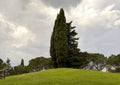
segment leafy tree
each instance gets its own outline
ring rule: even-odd
[[[3,70],[4,69],[6,64],[4,63],[2,59],[0,59],[0,70]]]
[[[117,55],[113,55],[109,56],[109,58],[107,60],[107,64],[111,65],[115,65],[113,64],[117,61],[115,61],[115,56]]]
[[[11,71],[11,75],[16,75],[26,73],[30,72],[29,71],[29,70],[27,66],[17,65],[19,66],[15,66]]]
[[[25,66],[24,63],[24,59],[21,59],[21,61],[20,65],[14,67],[10,70],[10,74],[13,75],[15,75],[27,73],[29,72],[28,66]]]
[[[56,18],[55,23],[53,31],[51,38],[50,52],[51,58],[52,56],[53,66],[57,68],[58,67],[66,67],[67,65],[68,50],[68,36],[67,38],[68,34],[66,23],[66,19],[64,13],[64,11],[61,7],[59,14],[57,16],[57,20]]]
[[[111,72],[120,72],[120,54],[116,55],[111,55],[107,60],[107,65],[109,65],[109,69],[107,69]],[[111,68],[114,67],[114,69]]]
[[[120,67],[120,54],[116,55],[111,55],[107,60],[107,64],[111,65],[115,67]]]
[[[69,59],[70,63],[70,67],[75,68],[83,68],[85,64],[86,63],[84,59],[85,57],[84,53],[79,53],[79,55],[77,56],[73,56]],[[81,57],[82,54],[84,58]]]
[[[105,66],[107,58],[106,57],[105,58],[103,54],[95,53],[89,53],[89,55],[87,59],[89,63],[87,67],[86,68],[91,70],[95,70],[95,69],[99,71],[103,69]]]
[[[48,69],[51,68],[51,58],[38,57],[34,59],[31,59],[29,62],[28,68],[29,66],[30,71],[39,71],[44,69]]]
[[[10,59],[8,58],[6,62],[5,71],[6,71],[6,75],[10,75],[12,67],[10,63]]]

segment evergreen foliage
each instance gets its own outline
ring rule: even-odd
[[[67,37],[68,33],[66,23],[66,19],[64,13],[64,11],[61,7],[59,14],[57,16],[57,20],[56,18],[55,23],[53,31],[51,38],[51,41],[50,54],[52,58],[53,64],[53,66],[57,68],[58,67],[66,67],[67,63],[68,51],[68,38]]]
[[[71,25],[72,23],[72,21],[68,23],[66,23],[68,32],[68,56],[69,56],[67,65],[69,66],[67,67],[74,67],[72,65],[74,61],[74,58],[75,60],[77,57],[77,61],[81,61],[80,60],[79,58],[80,54],[80,49],[78,49],[78,44],[77,40],[79,40],[79,38],[76,38],[77,33],[75,31],[75,26],[72,27]],[[75,57],[76,57],[76,58],[75,59]],[[80,62],[78,62],[78,63],[79,63]]]
[[[24,66],[24,59],[21,59],[21,64],[19,65]]]
[[[5,64],[1,58],[0,59],[0,70],[3,70],[6,64]]]
[[[77,32],[76,34],[75,28],[76,27],[72,26],[71,27],[72,21],[68,23],[66,23],[66,19],[64,13],[64,11],[61,7],[59,14],[57,16],[57,20],[56,18],[55,23],[53,31],[51,38],[51,41],[50,54],[52,58],[53,65],[55,68],[62,67],[74,67],[78,68],[82,67],[83,63],[84,61],[85,63],[85,58],[82,58],[85,56],[81,56],[81,53],[79,47],[78,49],[78,44],[77,40],[79,40],[79,38],[76,38]]]

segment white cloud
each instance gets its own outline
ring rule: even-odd
[[[114,25],[119,27],[120,25],[120,19],[119,19],[115,21],[114,24]]]
[[[1,30],[3,30],[5,34],[6,31],[8,31],[8,34],[7,34],[10,38],[11,36],[11,43],[12,41],[11,46],[19,47],[26,46],[29,41],[34,41],[35,36],[31,31],[30,33],[29,29],[23,26],[18,25],[7,20],[1,15],[0,16],[0,21],[2,28],[1,26]],[[5,27],[6,29],[7,30],[4,29]]]
[[[35,34],[33,33],[27,28],[16,23],[14,23],[6,19],[5,16],[4,16],[0,14],[0,31],[1,29],[0,34],[1,34],[0,39],[1,44],[0,45],[1,48],[0,49],[1,55],[3,59],[5,59],[8,57],[5,58],[5,56],[7,56],[9,57],[13,60],[15,59],[18,59],[17,56],[21,56],[22,55],[25,56],[25,52],[24,54],[22,50],[21,53],[19,50],[16,49],[22,48],[27,46],[29,42],[34,42],[35,38]],[[9,56],[15,56],[13,57],[15,58],[11,57]],[[20,55],[19,55],[20,53],[22,54]],[[13,62],[12,60],[12,64]]]
[[[27,42],[34,41],[35,37],[36,36],[24,27],[20,26],[19,26],[15,29],[12,30],[15,31],[11,34],[12,36],[15,40],[14,44],[12,45],[18,48],[24,46],[25,46],[29,43]]]
[[[120,42],[118,38],[119,34],[120,34],[119,29],[120,9],[119,11],[118,6],[119,1],[110,0],[109,2],[104,0],[83,0],[81,4],[80,4],[75,8],[71,9],[70,13],[69,11],[67,15],[68,16],[73,20],[74,20],[76,25],[77,25],[77,29],[79,33],[80,41],[80,48],[85,51],[93,52],[97,52],[104,53],[106,55],[114,54],[119,53],[120,48],[118,46],[119,43],[117,42]],[[72,15],[69,15],[70,14]]]
[[[94,0],[89,0],[91,1],[87,0],[85,0],[75,8],[71,9],[70,14],[71,14],[70,17],[68,12],[67,16],[69,16],[69,18],[73,19],[78,26],[79,24],[81,28],[85,28],[89,29],[89,27],[100,24],[100,25],[109,26],[107,27],[108,29],[110,25],[111,26],[113,26],[116,21],[120,16],[120,10],[117,10],[113,8],[117,5],[113,4],[111,4],[104,7],[105,8],[99,9],[95,6],[98,5],[100,5],[100,3],[95,3]]]

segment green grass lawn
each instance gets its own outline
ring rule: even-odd
[[[53,69],[45,71],[37,72],[35,72],[27,74],[20,75],[7,77],[6,78],[5,80],[0,80],[0,85],[120,85],[120,74],[111,73],[107,73],[94,71],[90,71],[75,69],[59,68],[61,69]]]

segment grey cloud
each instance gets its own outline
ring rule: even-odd
[[[119,10],[120,10],[120,0],[109,0],[109,4],[107,0],[103,0],[105,1],[101,1],[101,4],[97,7],[104,8],[110,5],[114,5],[114,8],[112,9]]]
[[[96,25],[88,29],[85,29],[87,30],[83,32],[79,32],[81,33],[80,36],[82,36],[82,39],[80,39],[80,44],[79,48],[80,47],[82,51],[92,52],[101,53],[105,54],[105,56],[110,56],[112,54],[118,54],[120,53],[119,49],[120,50],[119,46],[118,46],[120,42],[119,39],[119,37],[118,37],[120,33],[120,29],[116,28],[109,28],[106,26],[105,26]]]
[[[19,0],[21,6],[23,10],[26,10],[27,9],[27,5],[32,1],[30,0]]]
[[[42,0],[46,5],[51,6],[57,8],[68,8],[76,6],[82,1],[80,0]]]

